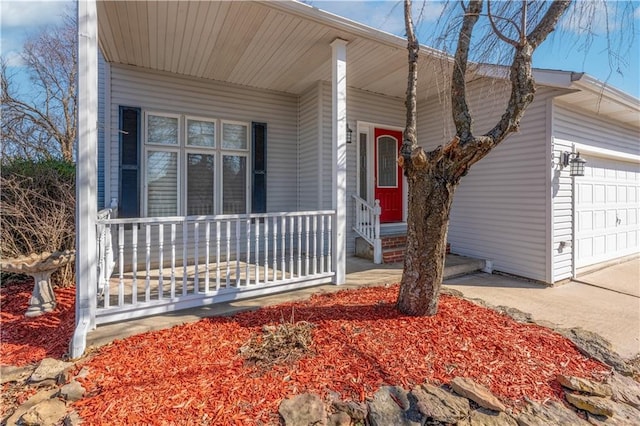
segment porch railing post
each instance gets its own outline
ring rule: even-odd
[[[374,264],[382,264],[383,261],[382,256],[382,248],[380,234],[380,221],[381,209],[380,202],[377,198],[374,202],[373,214],[374,230],[374,234],[373,238],[374,244],[373,243],[374,255]]]

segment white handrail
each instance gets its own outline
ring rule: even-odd
[[[112,244],[105,239],[113,234],[115,248],[111,254],[117,260],[115,276],[102,274],[103,266],[99,269],[103,297],[98,302],[97,322],[103,323],[155,312],[163,312],[182,307],[197,306],[201,301],[209,301],[235,298],[245,294],[267,294],[281,288],[292,288],[330,281],[335,274],[332,259],[334,210],[234,215],[194,216],[163,218],[112,218],[105,210],[97,222],[105,255],[100,257],[100,265],[111,265],[108,254]]]
[[[110,207],[99,211],[97,214],[97,230],[96,228],[98,263],[97,267],[98,289],[99,293],[103,295],[108,299],[109,297],[108,281],[111,276],[115,266],[115,262],[112,244],[111,226],[103,223],[101,221],[115,218],[117,215],[117,200],[112,198]]]
[[[382,264],[382,248],[380,234],[380,221],[381,209],[379,200],[377,198],[372,206],[366,202],[366,201],[354,194],[352,197],[355,201],[355,218],[353,230],[364,239],[373,247],[374,264]]]

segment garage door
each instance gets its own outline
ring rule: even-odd
[[[640,214],[640,165],[636,163],[586,156],[587,163],[584,177],[575,177],[576,191],[576,266],[581,267],[640,252],[639,218]]]

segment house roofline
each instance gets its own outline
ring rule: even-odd
[[[379,43],[382,43],[391,47],[406,49],[407,39],[390,33],[344,17],[301,2],[297,0],[288,1],[276,0],[256,0],[260,3],[264,4],[269,7],[283,11],[304,18],[309,19],[317,23],[328,26],[338,30],[347,32],[359,37],[366,38]],[[420,51],[439,58],[448,60],[452,60],[451,56],[435,48],[420,44]]]
[[[579,91],[588,93],[601,98],[605,98],[640,112],[640,100],[634,96],[597,79],[583,72],[579,72],[538,68],[533,68],[532,73],[537,85],[567,90],[569,91],[558,96]],[[510,67],[502,65],[488,64],[483,63],[477,65],[477,73],[483,76],[495,78],[508,79],[509,75]]]

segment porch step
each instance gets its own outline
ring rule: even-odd
[[[406,248],[406,234],[392,234],[381,236],[382,255],[383,263],[388,264],[392,263],[403,262]],[[373,248],[363,239],[359,237],[356,240],[356,256],[373,260]],[[446,253],[450,254],[450,245],[448,242],[447,245]]]

